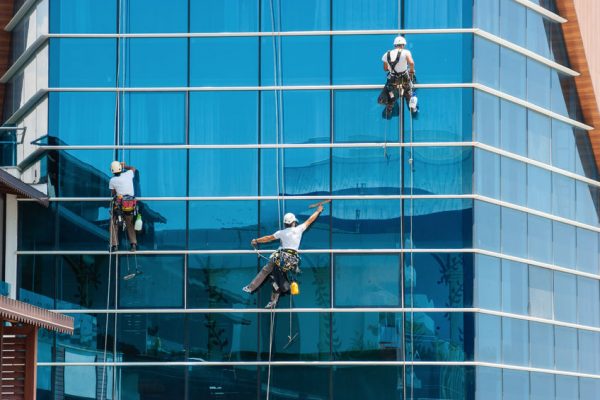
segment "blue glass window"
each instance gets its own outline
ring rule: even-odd
[[[279,151],[278,157],[276,150],[271,149],[261,151],[260,185],[260,194],[265,195],[276,195],[280,194],[297,195],[306,195],[329,194],[330,190],[330,150],[326,148],[304,148],[296,149],[292,148]],[[337,174],[335,166],[333,172]],[[247,173],[254,173],[251,169]]]
[[[502,310],[506,312],[518,314],[528,314],[528,265],[503,259],[502,262]]]
[[[526,132],[527,113],[526,109],[519,105],[507,101],[501,100],[500,108],[501,110],[500,118],[501,130],[501,145],[502,149],[524,156],[527,154],[527,136]]]
[[[194,0],[190,2],[190,32],[253,32],[258,30],[258,0],[236,0],[204,1]]]
[[[400,29],[400,24],[399,17],[398,2],[394,1],[386,2],[367,0],[332,0],[333,30],[370,29]]]
[[[185,144],[185,116],[185,93],[126,93],[121,99],[121,110],[123,117],[121,135],[121,143],[126,145],[135,144]]]
[[[573,134],[573,128],[569,125],[563,122],[553,119],[552,122],[552,164],[557,167],[569,171],[574,172],[575,168],[575,156],[576,152],[575,147],[575,138]]]
[[[450,313],[446,316],[440,313],[409,313],[407,324],[413,327],[413,334],[408,336],[406,340],[406,346],[412,350],[406,353],[407,360],[421,360],[425,357],[433,361],[460,361],[473,359],[473,354],[469,353],[470,347],[465,345],[465,338],[472,339],[472,322],[473,314],[469,313],[464,314],[456,313]],[[466,333],[463,335],[456,335],[456,327],[460,327]],[[442,350],[444,347],[453,349],[452,351]],[[415,330],[419,334],[414,334]]]
[[[117,26],[117,0],[108,0],[104,1],[90,0],[53,0],[49,2],[50,4],[50,32],[55,33],[115,33]]]
[[[596,232],[581,228],[577,228],[577,268],[578,270],[594,274],[598,274],[598,233]]]
[[[475,284],[474,305],[477,307],[494,310],[501,310],[501,261],[499,258],[477,254],[475,256]]]
[[[190,144],[254,144],[258,142],[258,95],[256,91],[233,92],[216,92],[208,91],[190,93],[190,140]],[[231,104],[243,104],[232,113]],[[266,123],[263,118],[262,124]]]
[[[539,261],[550,263],[552,262],[552,220],[534,215],[528,214],[528,250],[529,258]]]
[[[475,182],[476,188],[475,192],[478,194],[496,199],[500,199],[500,180],[498,179],[500,176],[500,161],[501,157],[497,154],[476,148],[475,151]]]
[[[258,236],[258,203],[253,201],[221,201],[217,202],[191,201],[189,207],[189,237],[191,249],[250,249],[250,240]]]
[[[117,52],[116,39],[98,38],[91,39],[69,38],[57,39],[53,37],[50,41],[50,66],[49,85],[53,87],[115,87],[116,73],[115,69]]]
[[[527,214],[520,211],[507,208],[502,208],[501,214],[502,224],[502,253],[525,258],[527,257]]]
[[[187,86],[188,80],[188,43],[186,38],[135,38],[131,39],[124,39],[120,44],[126,48],[119,50],[121,54],[121,61],[120,84],[130,87],[178,87]],[[192,52],[191,66],[195,66],[194,60]],[[227,65],[226,62],[220,65]]]
[[[500,99],[493,95],[477,90],[474,93],[474,139],[486,144],[497,147],[500,147]]]
[[[594,400],[598,393],[600,393],[600,380],[591,378],[579,378],[579,400]]]
[[[503,400],[527,399],[529,396],[529,373],[526,371],[521,371],[504,369],[502,370],[503,380]]]
[[[500,0],[500,36],[503,38],[520,46],[525,47],[526,43],[526,8],[512,0]]]
[[[399,132],[397,120],[393,119],[389,121],[382,117],[383,108],[376,101],[379,90],[339,90],[334,92],[334,137],[336,142],[372,142],[393,141],[397,142],[399,138],[398,132]],[[443,123],[440,117],[439,123]]]
[[[400,194],[400,148],[389,148],[385,150],[378,148],[343,148],[341,149],[333,149],[332,192],[339,195],[359,194],[364,195],[373,194]],[[314,173],[311,179],[315,179]],[[325,169],[321,166],[320,170]]]
[[[534,322],[530,322],[530,337],[529,335],[530,348],[531,366],[536,368],[553,369],[554,367],[554,329],[553,325]]]
[[[138,237],[138,249],[145,250],[180,250],[186,248],[186,237],[185,233],[186,225],[184,216],[186,212],[186,205],[184,201],[146,201],[138,202],[139,210],[142,216],[143,222],[143,229],[141,233]],[[126,235],[121,234],[121,242]]]
[[[418,118],[405,118],[404,123],[405,141],[426,142],[461,141],[472,141],[473,113],[473,89],[423,89],[418,91],[420,112]],[[410,139],[411,123],[413,128],[414,137]]]
[[[504,201],[515,204],[525,206],[527,203],[527,176],[526,171],[527,165],[524,163],[508,157],[501,157],[501,199]]]
[[[579,276],[577,278],[577,309],[578,313],[577,320],[579,324],[590,326],[600,326],[600,288],[599,283],[597,280]]]
[[[502,362],[505,364],[518,365],[529,365],[529,334],[528,330],[529,325],[528,321],[509,318],[502,318],[502,350],[503,358]]]
[[[139,186],[135,186],[136,192],[136,196],[157,197],[175,197],[186,196],[186,185],[187,177],[185,172],[187,169],[187,152],[183,150],[159,149],[161,150],[126,150],[124,160],[129,164],[135,166],[138,170],[136,174],[139,178]],[[110,165],[107,163],[101,165]]]
[[[116,97],[115,93],[105,92],[51,92],[49,96],[49,102],[48,135],[58,138],[64,145],[112,145],[115,140],[115,107]],[[82,126],[85,131],[82,135]]]
[[[554,375],[534,372],[530,372],[530,385],[531,393],[530,400],[546,400],[555,398],[555,379]]]
[[[527,11],[527,48],[545,58],[551,58],[550,39],[550,31],[551,33],[550,25],[554,23],[542,16],[539,12],[529,9]]]
[[[391,48],[392,39],[386,35],[354,35],[350,36],[333,36],[332,41],[332,46],[333,84],[363,84],[384,82],[386,75],[382,68],[382,63],[381,58],[385,51]],[[416,64],[417,56],[413,54]]]
[[[330,85],[330,36],[287,36],[281,38],[281,45],[277,44],[275,51],[277,65],[275,65],[272,38],[263,36],[261,43],[261,63],[260,77],[262,85]],[[255,68],[243,68],[244,73],[240,73],[240,66],[236,63],[232,63],[232,71],[224,70],[221,58],[230,58],[230,51],[220,47],[228,42],[218,42],[219,47],[214,48],[227,54],[218,54],[220,60],[214,61],[215,69],[210,73],[226,82],[224,86],[234,85],[243,76],[249,77],[238,83],[248,85],[251,77],[257,77]],[[256,47],[249,49],[251,58],[244,61],[250,63],[258,52]],[[251,38],[242,38],[246,40],[255,40]],[[227,38],[214,40],[229,40]],[[274,76],[276,66],[277,75]],[[206,63],[206,58],[201,60]],[[234,42],[236,46],[241,45]]]
[[[475,395],[475,400],[502,400],[502,370],[497,368],[483,367],[477,367],[476,370]],[[487,4],[492,2],[483,2]]]
[[[255,86],[259,84],[258,55],[258,39],[254,37],[221,37],[217,38],[190,38],[190,86]],[[269,86],[273,83],[272,79],[261,83]],[[262,64],[263,68],[268,65],[272,65],[272,60],[270,64]],[[234,51],[235,57],[231,58]]]
[[[600,353],[600,333],[584,330],[578,330],[579,350],[579,372],[593,374],[598,374],[600,371],[600,358],[596,356]]]
[[[473,27],[482,29],[495,35],[499,35],[500,29],[500,2],[484,0],[474,0],[473,23]]]
[[[417,147],[409,149],[404,149],[404,185],[406,193],[421,194],[472,194],[472,182],[473,152],[472,148],[454,147]],[[412,156],[412,167],[409,163]],[[411,184],[414,185],[411,191]]]
[[[473,36],[469,34],[425,35],[417,34],[419,35],[406,35],[407,43],[407,49],[411,51],[415,62],[415,68],[419,82],[426,83],[438,83],[471,82],[473,77],[472,68],[473,60]],[[439,67],[443,64],[443,68]]]
[[[501,224],[501,207],[497,205],[480,201],[475,201],[474,218],[474,224],[475,246],[478,248],[493,251],[500,251],[501,245],[500,246],[501,240],[500,230]]]
[[[568,219],[574,219],[575,215],[575,202],[573,198],[573,194],[575,191],[575,182],[572,178],[556,173],[552,173],[552,206],[553,214]]]
[[[574,268],[576,261],[576,227],[555,221],[553,221],[553,249],[554,253],[553,258],[553,263],[560,266]]]
[[[536,210],[548,213],[551,213],[552,209],[552,198],[551,194],[552,186],[552,173],[545,169],[528,164],[527,167],[527,207]]]
[[[526,74],[527,58],[523,55],[501,46],[500,51],[500,90],[506,93],[522,99],[526,99],[526,87],[527,83]],[[512,3],[517,4],[512,0],[502,0],[506,3]]]
[[[179,33],[188,31],[188,0],[169,0],[167,3],[162,0],[126,0],[126,3],[122,0],[119,3],[121,16],[120,20],[121,32],[128,33]]]
[[[529,266],[529,309],[530,315],[537,317],[549,319],[553,319],[553,271],[539,267]]]
[[[120,397],[130,399],[143,398],[147,392],[145,388],[149,385],[153,386],[152,395],[162,398],[178,399],[185,398],[185,371],[186,367],[174,366],[156,366],[149,368],[143,366],[141,367],[119,367],[115,375],[119,378],[120,386],[117,388]],[[101,377],[96,377],[94,381],[101,381]],[[127,384],[127,382],[140,382],[137,384]],[[94,396],[96,392],[94,389]]]
[[[577,297],[576,276],[556,271],[554,273],[554,305],[555,319],[561,321],[575,323],[577,314],[576,299]]]
[[[400,306],[400,259],[398,255],[339,255],[334,257],[334,305],[340,307],[373,307]]]
[[[563,400],[580,399],[578,391],[578,378],[574,376],[557,375],[555,376],[556,384],[556,400]]]
[[[378,200],[374,201],[362,200],[354,200],[350,201],[334,201],[331,206],[333,218],[332,223],[332,248],[400,248],[400,218],[401,202],[393,200]]]
[[[547,164],[551,164],[551,146],[552,142],[551,137],[551,119],[544,115],[532,111],[528,111],[528,157]]]
[[[470,0],[406,0],[404,3],[404,28],[408,29],[429,28],[453,28],[470,27],[472,22],[472,6]]]
[[[66,150],[60,150],[55,158],[48,159],[49,180],[55,196],[70,197],[105,197],[109,196],[110,192],[108,188],[110,176],[109,165],[114,159],[114,155],[112,151],[108,150],[80,150],[76,151]]]
[[[331,96],[330,91],[320,90],[302,90],[298,91],[283,91],[281,95],[278,91],[260,93],[261,110],[261,143],[309,143],[330,142],[331,133]],[[230,105],[225,110],[227,118],[231,119]],[[276,137],[278,119],[280,125],[279,130],[280,138]],[[236,92],[233,96],[240,96]],[[255,112],[251,107],[250,112]],[[238,130],[244,127],[238,126]],[[359,93],[355,92],[356,98]],[[344,113],[344,117],[349,116]]]
[[[555,326],[555,345],[556,369],[566,371],[577,371],[577,358],[578,354],[577,339],[577,329],[559,326]]]
[[[531,59],[527,59],[527,100],[535,104],[548,109],[550,108],[550,68],[547,66]]]
[[[300,2],[293,0],[277,0],[275,1],[262,1],[262,8],[261,19],[262,31],[292,31],[315,30],[330,30],[330,0],[309,0]]]
[[[502,331],[501,326],[501,318],[497,316],[477,313],[475,316],[476,324],[475,359],[478,361],[500,363],[501,361],[501,335]]]
[[[119,307],[126,308],[147,308],[160,307],[164,308],[173,307],[183,307],[184,267],[184,257],[179,255],[136,256],[132,257],[126,255],[121,257],[119,265],[119,286],[118,291]],[[131,274],[136,268],[143,273],[131,279],[123,280],[125,276]]]
[[[584,223],[593,226],[598,226],[598,213],[596,205],[598,201],[598,186],[593,186],[581,181],[575,181],[576,189],[576,221]]]
[[[190,151],[190,170],[194,172],[193,179],[190,179],[190,196],[250,196],[258,194],[258,178],[257,173],[258,153],[257,149],[195,149]]]
[[[474,66],[473,77],[475,82],[483,84],[492,88],[498,88],[500,85],[500,47],[499,45],[475,35],[474,40]],[[489,96],[493,95],[485,94]]]

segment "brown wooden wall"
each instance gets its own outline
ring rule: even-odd
[[[11,37],[10,33],[5,31],[4,28],[12,18],[13,14],[13,0],[0,0],[0,76],[2,76],[7,70],[9,68],[11,43]],[[5,120],[3,115],[5,92],[5,85],[0,83],[0,122]]]
[[[585,121],[589,125],[596,128],[590,132],[591,143],[598,168],[600,169],[600,111],[598,106],[600,97],[600,36],[600,26],[598,22],[600,15],[600,0],[557,0],[559,14],[569,21],[562,25],[570,62],[573,69],[582,74],[575,78],[576,85]]]

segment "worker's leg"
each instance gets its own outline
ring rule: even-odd
[[[111,246],[117,246],[118,244],[118,231],[119,231],[116,219],[115,217],[111,216],[110,230],[111,242]]]
[[[137,245],[137,241],[136,234],[134,227],[134,222],[132,213],[124,216],[126,224],[126,226],[128,237],[130,244],[135,245],[133,244]]]
[[[272,308],[276,306],[279,298],[280,297],[280,293],[276,291],[273,291],[271,295],[271,299],[265,308]]]
[[[245,291],[252,292],[256,290],[272,272],[275,265],[273,260],[269,260],[269,261],[259,272],[251,282],[250,284],[245,287]]]

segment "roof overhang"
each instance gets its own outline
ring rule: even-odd
[[[26,184],[3,169],[0,169],[0,193],[6,193],[36,200],[40,204],[46,207],[49,205],[48,197],[43,193]]]
[[[556,5],[561,16],[568,20],[561,25],[571,68],[579,72],[579,76],[575,78],[576,88],[583,114],[586,124],[593,126],[593,130],[589,131],[589,136],[597,167],[600,171],[600,111],[598,107],[599,103],[594,89],[593,80],[585,49],[585,43],[582,36],[582,31],[579,20],[577,16],[577,7],[574,0],[557,0]]]
[[[0,295],[0,319],[2,320],[31,325],[62,333],[73,334],[74,328],[74,322],[73,318],[62,314],[56,313],[22,302]]]

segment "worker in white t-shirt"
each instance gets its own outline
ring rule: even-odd
[[[291,263],[291,268],[299,272],[298,263],[299,263],[298,250],[303,234],[324,209],[321,203],[316,210],[304,223],[298,225],[298,221],[293,213],[285,213],[284,220],[285,229],[278,231],[271,235],[264,236],[256,239],[252,239],[251,243],[254,247],[259,243],[267,243],[276,240],[280,240],[280,247],[269,259],[269,261],[249,284],[242,289],[246,292],[252,293],[259,288],[268,276],[272,274],[277,263]],[[265,308],[271,308],[275,307],[279,298],[281,291],[277,290],[273,290],[270,301]]]
[[[111,171],[113,175],[109,182],[109,187],[113,197],[116,197],[120,202],[124,199],[134,198],[135,196],[133,181],[135,174],[136,168],[114,160],[111,164]],[[137,248],[137,240],[133,220],[134,213],[123,213],[122,217],[124,218],[127,232],[130,244],[130,250],[135,252]],[[112,209],[111,227],[111,251],[115,251],[118,249],[119,233],[118,225],[116,220],[117,214]]]
[[[414,94],[414,90],[413,86],[415,73],[415,64],[410,51],[405,48],[407,42],[403,36],[397,36],[394,41],[394,49],[388,51],[382,56],[383,66],[384,70],[388,72],[386,84],[378,100],[379,103],[386,105],[386,112],[390,113],[396,101],[399,96],[400,88],[402,89],[400,95],[405,97],[408,103],[411,112],[417,112],[417,98]]]

